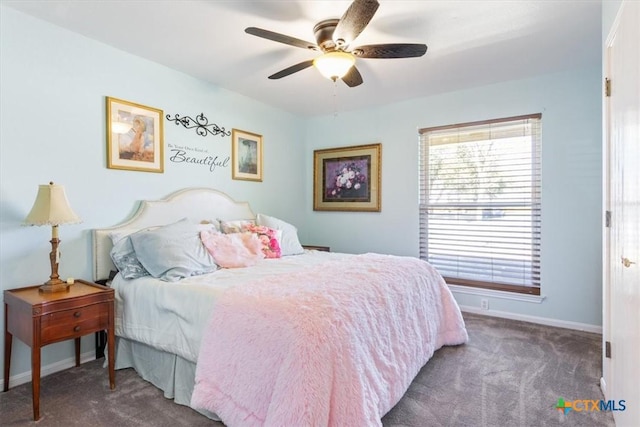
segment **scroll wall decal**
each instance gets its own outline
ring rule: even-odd
[[[209,120],[202,113],[194,119],[188,116],[181,117],[176,113],[172,119],[170,114],[166,114],[166,119],[173,122],[177,125],[182,124],[187,129],[191,129],[195,128],[197,134],[204,137],[210,134],[214,136],[230,136],[231,132],[226,130],[224,127],[220,127],[214,123],[209,124]]]

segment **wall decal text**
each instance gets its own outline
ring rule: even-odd
[[[220,156],[213,154],[209,154],[207,149],[184,146],[173,144],[167,144],[170,152],[169,157],[170,162],[179,163],[195,164],[197,165],[208,166],[210,172],[214,172],[219,167],[225,168],[229,166],[230,160],[230,156]]]

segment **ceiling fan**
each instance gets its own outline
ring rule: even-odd
[[[407,58],[424,56],[428,47],[424,44],[400,43],[366,45],[350,48],[350,44],[355,40],[366,27],[379,7],[378,0],[354,0],[340,19],[329,19],[321,21],[314,26],[313,30],[316,40],[316,44],[282,34],[255,27],[249,27],[245,29],[245,33],[300,48],[324,52],[321,56],[298,63],[269,76],[269,79],[279,79],[305,69],[313,65],[326,77],[334,81],[340,79],[351,88],[363,83],[362,77],[355,65],[356,58],[368,59],[373,58],[385,59],[390,58]]]

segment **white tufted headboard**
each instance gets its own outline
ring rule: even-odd
[[[111,271],[116,269],[109,255],[113,245],[109,233],[122,230],[139,230],[145,228],[173,223],[185,217],[198,222],[205,220],[217,220],[254,219],[255,215],[247,202],[237,202],[227,195],[219,191],[207,188],[188,188],[170,194],[167,198],[155,201],[141,201],[138,208],[129,220],[112,227],[93,230],[93,280],[100,280],[108,278]]]

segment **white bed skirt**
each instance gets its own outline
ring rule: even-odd
[[[196,365],[177,355],[157,350],[138,342],[118,337],[116,343],[116,358],[115,369],[133,368],[144,379],[163,391],[165,398],[173,399],[175,403],[191,407],[190,403],[194,385]],[[202,409],[193,409],[209,418],[220,422],[220,418],[216,414]]]

